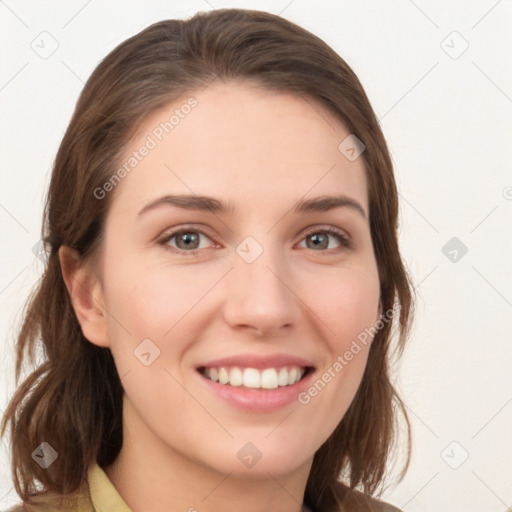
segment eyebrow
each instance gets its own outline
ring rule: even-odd
[[[164,205],[176,207],[187,210],[208,211],[214,213],[229,215],[233,215],[238,211],[236,205],[230,202],[226,203],[222,201],[212,197],[201,195],[166,195],[149,202],[139,211],[138,216],[139,217],[148,212]],[[323,212],[342,207],[347,207],[356,211],[365,219],[367,218],[366,212],[359,202],[345,195],[339,195],[337,196],[322,196],[311,199],[299,201],[294,205],[293,210],[295,214],[318,212]]]

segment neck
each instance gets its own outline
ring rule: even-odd
[[[124,411],[123,444],[121,451],[112,465],[102,468],[122,498],[133,512],[212,512],[220,510],[224,512],[262,512],[301,512],[304,493],[312,460],[286,474],[273,475],[271,470],[248,475],[237,473],[236,469],[223,473],[198,460],[193,459],[167,445],[142,422],[125,401]]]

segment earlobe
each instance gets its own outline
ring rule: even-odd
[[[107,328],[107,317],[101,283],[96,273],[81,262],[78,252],[66,246],[61,246],[59,250],[59,257],[62,275],[76,315],[80,324],[84,337],[97,346],[110,347]]]

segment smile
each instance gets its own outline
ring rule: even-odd
[[[229,386],[256,389],[275,389],[293,385],[301,380],[308,371],[308,367],[293,366],[271,367],[258,369],[249,367],[243,368],[236,366],[222,366],[220,367],[203,367],[199,368],[199,372],[205,377],[220,384]]]

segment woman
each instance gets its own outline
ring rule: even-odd
[[[203,511],[226,510],[299,512],[399,510],[377,499],[386,478],[386,466],[396,442],[396,407],[403,413],[407,430],[407,459],[400,477],[404,476],[410,457],[409,423],[404,408],[389,379],[392,333],[396,325],[399,354],[404,349],[412,313],[411,289],[397,244],[397,192],[386,142],[361,84],[346,63],[320,39],[281,17],[258,11],[227,9],[198,14],[189,20],[168,20],[156,23],[119,45],[102,61],[87,82],[57,154],[46,204],[43,238],[49,253],[46,270],[28,307],[17,345],[16,377],[40,334],[46,358],[14,393],[4,417],[1,435],[10,422],[14,484],[27,510],[99,510]]]

